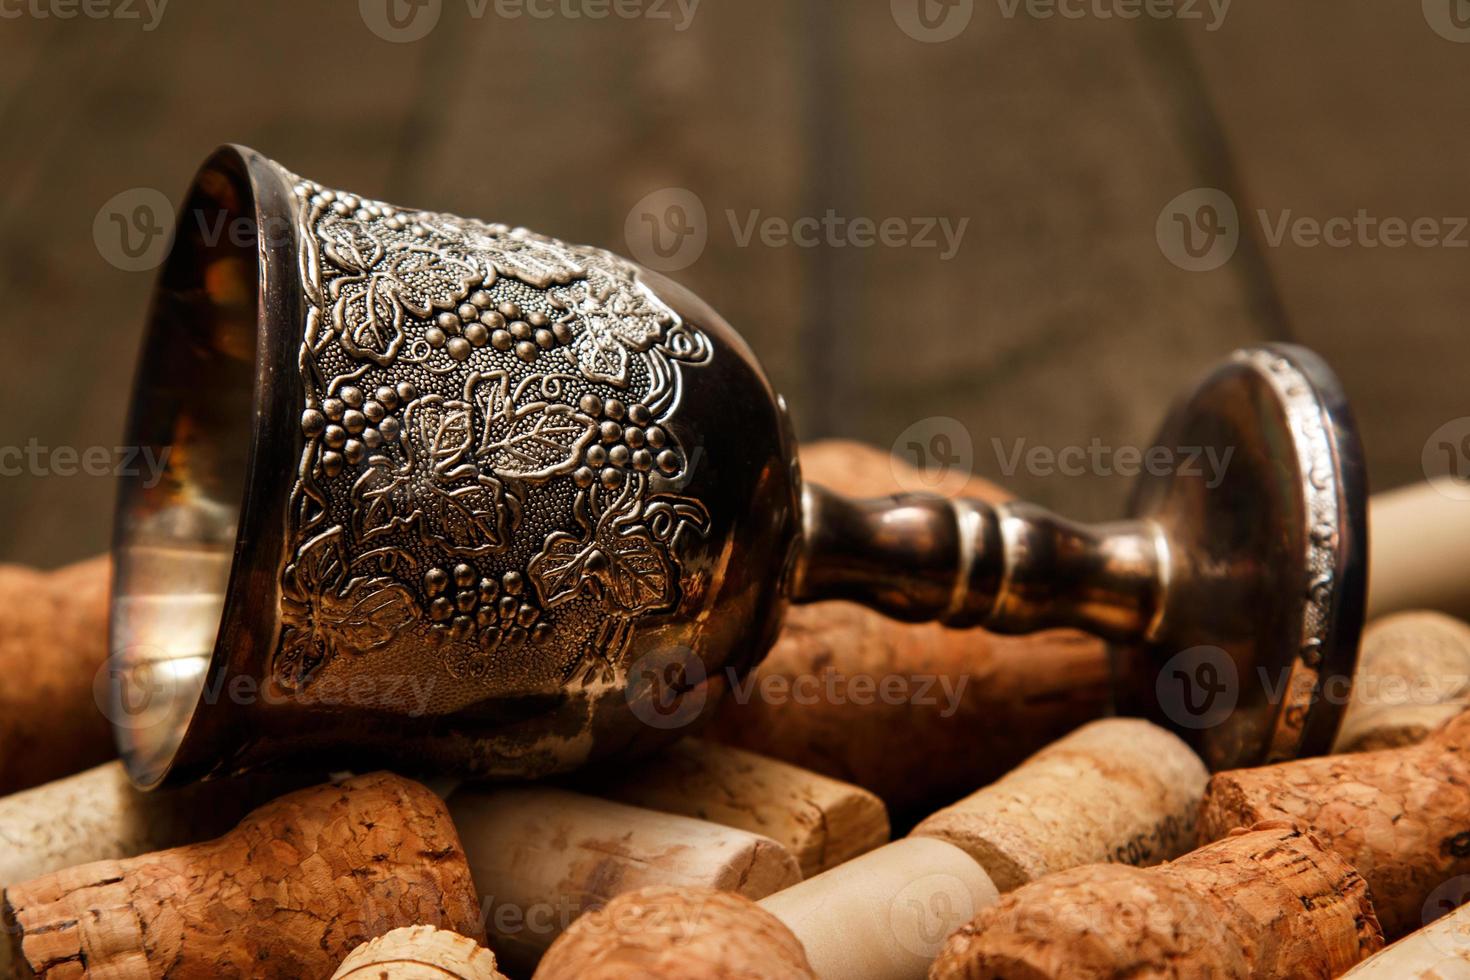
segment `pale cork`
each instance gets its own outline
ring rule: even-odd
[[[1180,738],[1144,720],[1113,718],[1093,722],[1040,751],[1002,779],[920,822],[910,835],[941,838],[961,848],[980,864],[1003,893],[1050,873],[1085,864],[1112,861],[1145,867],[1177,856],[1193,846],[1195,814],[1209,775],[1199,757]]]
[[[1363,636],[1350,699],[1333,750],[1338,753],[1390,748],[1416,743],[1470,705],[1470,625],[1435,611],[1411,611],[1388,616],[1369,625]]]
[[[396,929],[359,946],[343,960],[330,980],[507,980],[498,970],[494,954],[473,940],[454,932],[429,926],[412,926]]]
[[[796,859],[775,840],[734,828],[549,787],[514,788],[463,786],[449,796],[448,805],[460,834],[482,902],[489,944],[509,969],[531,965],[575,918],[623,893],[654,885],[707,887],[757,899],[801,880]]]
[[[634,774],[619,772],[589,779],[585,785],[598,795],[645,808],[685,815],[766,836],[783,845],[796,857],[804,878],[816,875],[889,841],[889,821],[885,806],[876,795],[857,786],[739,748],[698,739],[685,739],[642,764]]]

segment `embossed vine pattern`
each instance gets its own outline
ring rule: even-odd
[[[291,502],[291,558],[282,575],[284,632],[273,665],[277,681],[299,690],[339,658],[389,650],[406,657],[434,650],[451,676],[501,689],[526,684],[554,687],[577,673],[606,677],[618,667],[640,617],[673,609],[681,595],[680,535],[706,532],[710,516],[698,500],[681,493],[690,460],[669,424],[681,405],[681,370],[710,358],[709,340],[641,283],[635,266],[607,252],[570,245],[526,231],[439,214],[399,209],[299,181],[296,186],[306,320],[299,367],[307,398],[300,422],[304,445]]]

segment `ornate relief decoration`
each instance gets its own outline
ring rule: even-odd
[[[304,443],[290,506],[290,557],[281,577],[283,630],[273,664],[273,676],[289,689],[302,690],[339,658],[396,650],[395,656],[437,656],[450,676],[499,690],[614,674],[640,617],[674,609],[681,595],[680,533],[707,531],[709,516],[702,502],[679,493],[690,460],[668,424],[679,410],[682,369],[709,361],[711,343],[640,281],[637,267],[606,251],[570,245],[526,231],[446,215],[400,209],[296,181],[306,324],[298,365],[306,394],[300,426]]]

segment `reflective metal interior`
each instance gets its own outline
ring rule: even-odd
[[[181,214],[174,248],[160,278],[138,371],[126,442],[166,461],[159,478],[145,472],[122,478],[115,526],[109,710],[118,729],[121,757],[141,785],[157,783],[193,717],[219,635],[233,561],[251,443],[256,362],[258,256],[249,241],[233,234],[211,235],[212,218],[253,220],[248,190],[217,171],[197,184]]]

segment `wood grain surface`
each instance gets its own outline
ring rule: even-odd
[[[1270,245],[1254,216],[1470,216],[1466,161],[1467,46],[1436,34],[1420,4],[1309,0],[1287,5],[1190,5],[1200,19],[1103,18],[1108,2],[1070,6],[1084,15],[1040,17],[1032,0],[959,2],[971,21],[953,40],[926,44],[903,33],[894,12],[912,0],[859,4],[827,0],[704,0],[685,25],[677,3],[659,1],[668,18],[568,17],[588,0],[528,5],[438,0],[439,24],[420,41],[392,44],[370,31],[357,3],[166,4],[154,28],[147,4],[129,4],[139,19],[36,16],[37,1],[0,26],[0,283],[7,364],[0,447],[112,446],[117,443],[152,274],[117,269],[94,240],[94,222],[116,194],[144,186],[178,202],[194,166],[219,142],[249,143],[313,178],[392,201],[499,219],[629,252],[625,230],[638,202],[665,187],[691,190],[706,211],[707,244],[697,260],[676,273],[744,332],[794,409],[800,437],[854,436],[883,446],[944,448],[934,435],[964,434],[973,449],[956,462],[1040,502],[1089,520],[1117,514],[1131,480],[1094,471],[1073,477],[1007,465],[1015,446],[1145,446],[1173,393],[1234,344],[1292,338],[1321,348],[1356,397],[1376,490],[1419,478],[1424,443],[1439,425],[1467,413],[1462,382],[1470,363],[1459,329],[1470,293],[1463,248]],[[55,567],[106,547],[113,481],[28,466],[0,481],[0,559]],[[1196,187],[1221,187],[1237,205],[1245,234],[1234,258],[1214,272],[1184,272],[1165,259],[1154,230],[1166,202]],[[952,256],[942,248],[767,245],[739,233],[751,220],[819,218],[965,225]]]

